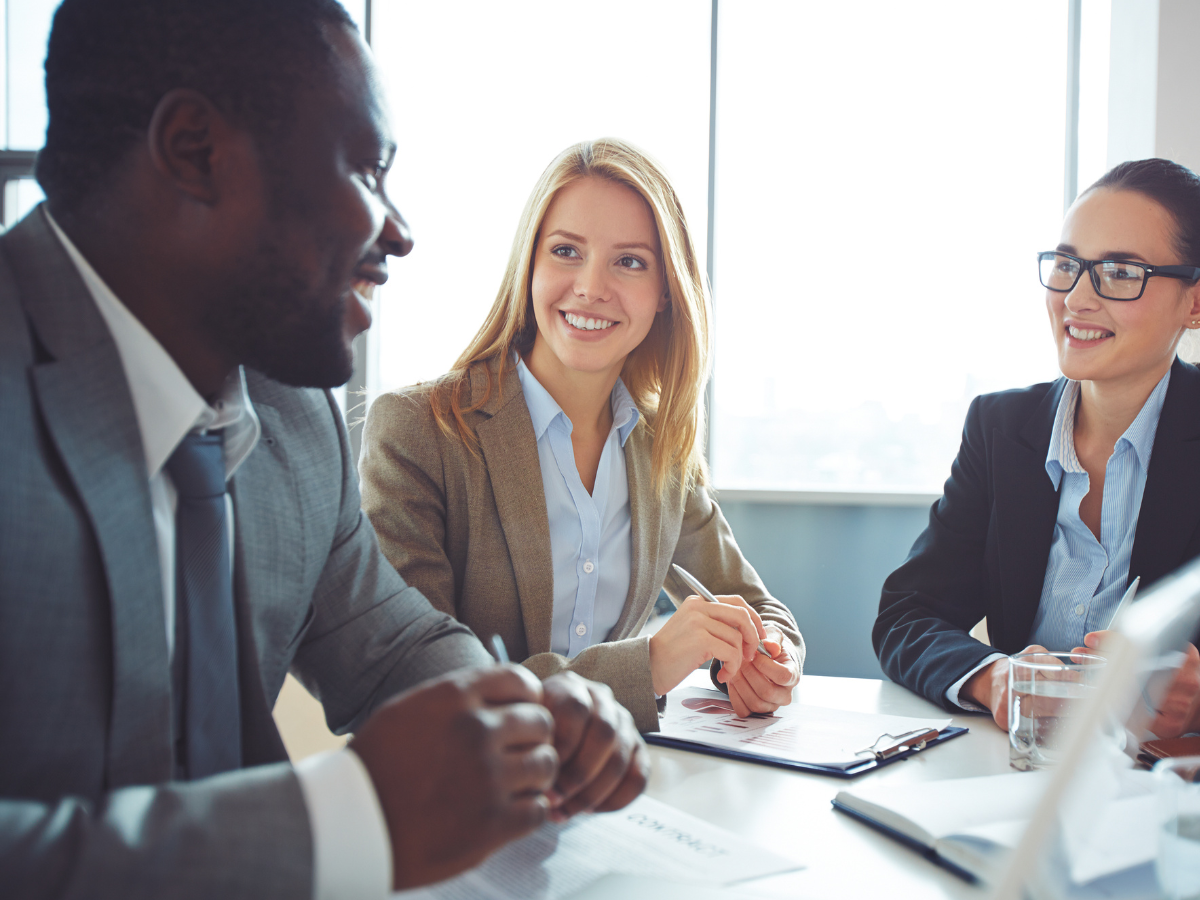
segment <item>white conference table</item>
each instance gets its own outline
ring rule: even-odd
[[[953,724],[969,727],[970,733],[850,780],[810,774],[651,745],[653,768],[647,795],[738,834],[805,866],[803,870],[752,882],[744,888],[762,897],[817,898],[980,898],[987,894],[930,862],[916,852],[832,808],[831,800],[842,787],[866,784],[902,784],[1009,772],[1007,736],[986,715],[954,715]],[[793,701],[853,711],[938,718],[946,712],[894,683],[878,680],[804,675]],[[684,684],[711,687],[704,670]]]

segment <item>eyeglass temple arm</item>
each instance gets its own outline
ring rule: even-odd
[[[1200,267],[1194,266],[1147,266],[1148,274],[1181,278],[1185,280],[1194,281],[1200,280]]]

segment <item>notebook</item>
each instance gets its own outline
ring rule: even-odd
[[[1052,776],[1047,772],[1015,772],[1006,774],[902,785],[871,785],[840,791],[833,801],[833,806],[921,852],[925,857],[969,881],[992,881],[1008,862],[1021,839]],[[1155,854],[1154,799],[1148,773],[1130,772],[1120,775],[1123,782],[1115,799],[1101,810],[1103,834],[1095,836],[1105,851],[1093,860],[1080,879],[1084,884],[1147,863]]]

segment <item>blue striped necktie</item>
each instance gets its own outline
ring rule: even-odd
[[[176,596],[175,689],[178,761],[181,773],[191,780],[241,767],[241,728],[236,631],[227,522],[225,471],[222,432],[200,433],[189,433],[165,465],[178,494],[176,518]]]

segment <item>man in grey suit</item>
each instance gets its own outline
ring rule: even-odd
[[[340,412],[327,389],[350,375],[350,340],[370,323],[360,295],[386,278],[386,259],[412,249],[407,227],[383,191],[394,148],[368,51],[334,0],[66,0],[57,12],[46,62],[49,128],[37,173],[49,200],[0,239],[0,703],[0,888],[6,897],[368,897],[450,876],[550,817],[622,807],[646,784],[646,755],[630,719],[605,689],[574,677],[538,681],[518,667],[493,666],[472,633],[435,610],[384,560],[363,514]],[[271,708],[289,668],[321,699],[332,728],[356,733],[348,749],[292,767],[272,723]]]

